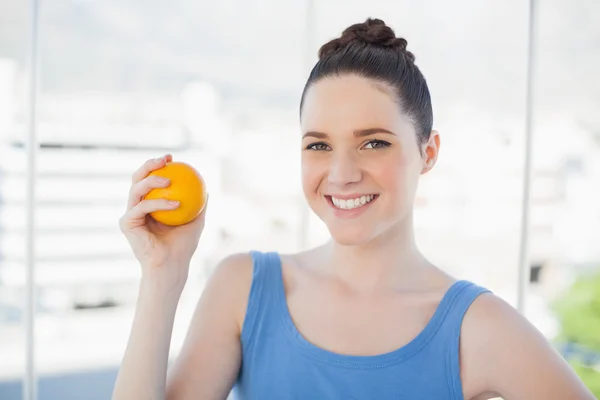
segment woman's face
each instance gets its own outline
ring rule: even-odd
[[[366,243],[398,226],[411,214],[419,176],[430,169],[436,161],[439,138],[436,132],[432,132],[429,142],[423,146],[423,156],[420,152],[413,123],[408,116],[403,114],[389,89],[369,79],[351,75],[321,79],[306,91],[301,119],[302,141],[302,181],[304,194],[311,208],[327,226],[334,240],[343,245],[356,245]]]

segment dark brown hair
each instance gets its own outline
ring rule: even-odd
[[[368,18],[364,23],[355,24],[345,29],[340,37],[332,40],[322,46],[319,51],[319,60],[313,68],[305,85],[301,98],[300,109],[301,114],[305,95],[311,85],[326,77],[353,74],[383,83],[392,88],[401,111],[410,116],[414,122],[419,144],[425,143],[429,138],[433,123],[433,116],[430,93],[425,78],[415,64],[415,58],[413,54],[406,50],[407,42],[404,38],[396,37],[394,31],[381,20]]]

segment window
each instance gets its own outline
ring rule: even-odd
[[[168,152],[195,165],[205,176],[211,195],[211,213],[175,322],[172,356],[176,356],[204,281],[217,261],[229,253],[251,249],[293,251],[320,243],[329,235],[320,221],[305,206],[300,184],[297,110],[301,91],[320,44],[338,35],[348,24],[379,16],[405,38],[429,84],[434,102],[435,128],[441,132],[443,145],[437,167],[423,178],[414,215],[418,245],[432,261],[452,274],[485,285],[514,305],[517,301],[521,224],[527,58],[528,3],[515,0],[497,2],[453,1],[379,1],[337,0],[301,1],[250,0],[142,2],[115,0],[54,0],[39,7],[39,80],[36,121],[40,147],[36,153],[35,209],[35,347],[28,347],[23,333],[26,319],[27,167],[28,112],[32,102],[27,89],[32,10],[26,1],[0,1],[0,355],[0,391],[3,399],[21,399],[23,378],[37,378],[39,398],[108,398],[129,332],[140,271],[116,223],[124,208],[131,174],[145,159]],[[538,2],[534,86],[534,142],[528,251],[532,262],[526,278],[536,288],[525,293],[526,316],[549,338],[557,336],[559,319],[550,306],[556,294],[581,274],[600,269],[600,192],[600,159],[598,106],[600,58],[597,49],[600,33],[597,1],[578,0],[574,2]],[[35,371],[25,371],[27,357],[35,359]]]

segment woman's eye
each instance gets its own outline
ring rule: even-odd
[[[377,149],[386,147],[390,146],[390,143],[380,140],[371,140],[366,144],[364,148],[367,149]]]
[[[318,143],[313,143],[307,146],[306,149],[308,150],[325,151],[329,149],[329,147],[327,144],[320,142]]]

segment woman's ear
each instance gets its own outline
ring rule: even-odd
[[[421,173],[422,174],[429,172],[433,168],[437,161],[440,147],[440,137],[439,132],[433,130],[430,135],[430,137],[424,148],[424,159],[423,167]]]

